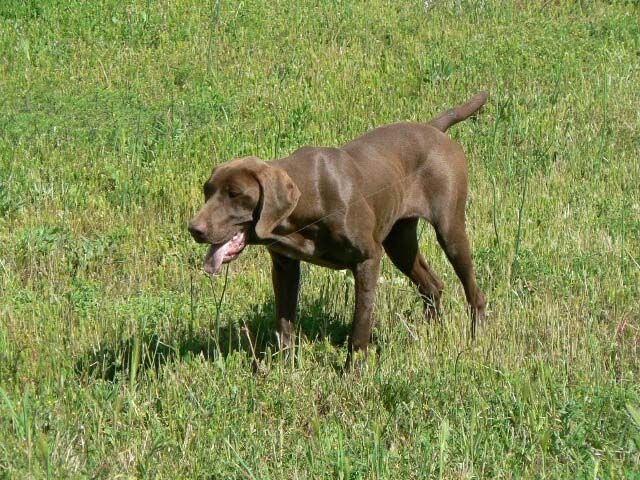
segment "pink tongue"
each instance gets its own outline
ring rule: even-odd
[[[212,275],[216,273],[219,269],[222,264],[223,260],[231,242],[229,241],[221,245],[210,245],[207,253],[205,258],[203,268],[206,273]]]

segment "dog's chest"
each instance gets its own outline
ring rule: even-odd
[[[329,228],[324,224],[320,222],[301,230],[283,234],[279,240],[268,246],[271,250],[289,257],[326,267],[334,269],[344,269],[349,268],[366,258],[366,252],[344,232],[339,229]]]

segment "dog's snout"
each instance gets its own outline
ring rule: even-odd
[[[196,242],[200,243],[204,243],[206,240],[206,224],[203,222],[197,222],[192,220],[188,226],[188,230]]]

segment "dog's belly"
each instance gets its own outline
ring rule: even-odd
[[[351,269],[357,263],[365,258],[359,250],[349,245],[339,245],[323,246],[323,249],[318,249],[315,244],[310,248],[302,250],[278,243],[268,246],[270,250],[288,257],[321,266],[337,270]]]

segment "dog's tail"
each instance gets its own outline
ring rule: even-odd
[[[480,91],[465,103],[459,106],[450,109],[443,112],[429,122],[430,125],[443,132],[445,132],[449,127],[466,119],[482,107],[488,99],[488,92],[484,91]]]

